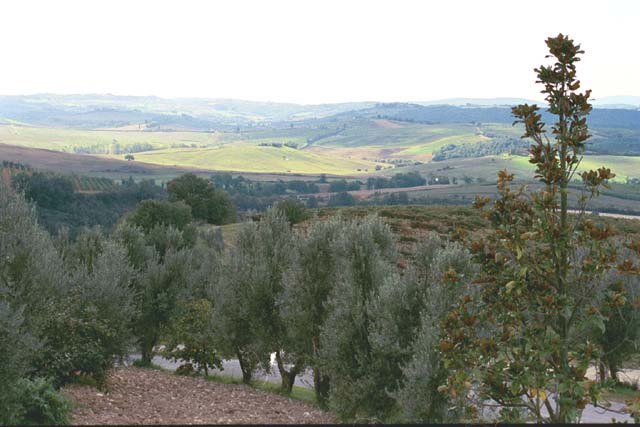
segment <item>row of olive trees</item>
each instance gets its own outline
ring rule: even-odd
[[[467,288],[474,270],[469,253],[458,244],[444,242],[436,235],[429,236],[422,245],[415,262],[405,271],[399,269],[395,241],[390,229],[378,218],[372,217],[357,221],[346,221],[339,217],[314,223],[306,230],[295,230],[280,211],[271,208],[260,222],[242,225],[232,247],[224,255],[217,246],[209,252],[207,261],[189,269],[196,277],[177,287],[173,313],[165,329],[166,355],[194,363],[202,370],[220,366],[221,359],[233,358],[239,360],[244,382],[250,382],[256,369],[271,369],[270,356],[275,353],[275,364],[282,379],[282,391],[290,392],[297,375],[309,368],[313,373],[316,395],[320,404],[328,406],[345,420],[382,420],[391,417],[417,421],[449,420],[446,402],[437,389],[445,375],[438,353],[439,319],[452,305],[461,288]],[[153,344],[160,343],[161,332]]]
[[[233,245],[225,251],[220,232],[199,232],[193,224],[190,207],[182,202],[145,201],[121,221],[111,237],[106,237],[97,229],[84,230],[73,243],[63,233],[54,240],[37,226],[32,208],[21,197],[2,187],[0,211],[0,316],[2,334],[0,403],[5,423],[24,422],[27,411],[33,412],[27,399],[44,379],[57,387],[84,373],[102,382],[116,358],[138,350],[144,363],[150,364],[155,350],[163,343],[165,356],[191,361],[207,373],[224,359],[239,359],[244,381],[249,382],[257,368],[270,369],[270,356],[274,353],[284,391],[290,391],[297,375],[311,368],[319,404],[330,406],[344,420],[398,420],[422,422],[448,421],[457,418],[450,395],[440,392],[452,370],[442,362],[449,336],[441,327],[457,305],[478,298],[474,281],[477,268],[466,248],[431,235],[424,239],[408,266],[402,269],[392,232],[376,217],[350,222],[337,217],[321,222],[315,221],[306,229],[294,229],[280,208],[270,210],[260,222],[241,225]],[[608,316],[604,328],[585,332],[608,350],[601,358],[613,372],[635,348],[639,312],[630,299]],[[617,297],[618,276],[612,269],[594,301]],[[626,283],[626,288],[639,290],[637,281]]]
[[[198,289],[192,288],[177,305],[174,335],[169,353],[175,357],[193,361],[201,367],[220,367],[220,359],[239,359],[244,382],[250,382],[256,368],[270,369],[270,355],[275,354],[275,364],[282,379],[282,390],[290,393],[296,377],[307,369],[311,369],[318,402],[331,408],[344,420],[398,420],[420,422],[452,421],[463,415],[443,388],[451,371],[443,359],[450,336],[441,326],[461,303],[467,303],[478,297],[476,281],[479,267],[461,244],[444,241],[435,234],[425,237],[406,268],[400,268],[394,236],[386,225],[376,217],[347,222],[339,216],[323,221],[315,221],[305,229],[293,228],[279,209],[271,209],[260,222],[243,224],[227,254],[214,253]],[[604,311],[618,286],[625,286],[629,300],[609,315],[603,327],[584,330],[585,339],[600,343],[605,351],[592,361],[601,360],[613,373],[628,356],[637,351],[640,311],[634,304],[640,291],[639,280],[619,275],[613,267],[592,298]],[[619,241],[620,259],[631,256]],[[577,247],[575,256],[584,256],[585,248]]]
[[[54,238],[40,227],[34,209],[22,195],[3,185],[0,189],[0,339],[0,423],[61,423],[69,411],[69,406],[55,390],[61,386],[82,376],[91,377],[99,385],[104,384],[107,373],[116,360],[138,349],[142,355],[143,363],[150,363],[154,347],[164,338],[177,312],[176,303],[195,294],[202,281],[208,283],[214,275],[215,259],[221,248],[221,239],[214,233],[198,233],[192,221],[192,208],[183,202],[146,200],[122,219],[111,237],[106,237],[100,228],[83,229],[72,242],[64,229]]]

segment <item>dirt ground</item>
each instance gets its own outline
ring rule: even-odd
[[[332,423],[336,421],[331,414],[324,412],[309,404],[242,385],[221,384],[199,378],[179,376],[160,371],[130,367],[113,369],[109,376],[106,391],[101,391],[92,387],[75,384],[66,386],[62,391],[76,403],[72,420],[72,424],[240,424],[273,424]]]

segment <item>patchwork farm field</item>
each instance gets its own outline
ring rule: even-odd
[[[0,126],[0,144],[78,154],[90,154],[110,160],[124,160],[126,153],[134,156],[136,165],[148,165],[153,168],[163,167],[259,174],[294,174],[317,175],[324,174],[351,177],[363,177],[371,175],[389,176],[399,172],[417,171],[425,176],[432,175],[461,179],[468,177],[492,183],[498,171],[505,168],[516,174],[517,179],[528,180],[534,175],[527,157],[517,154],[494,154],[477,157],[457,157],[439,161],[432,161],[433,154],[446,147],[463,147],[472,152],[479,145],[520,140],[522,129],[503,123],[416,123],[377,118],[341,118],[329,120],[293,123],[289,126],[271,127],[260,125],[238,128],[233,131],[152,131],[145,124],[129,125],[111,129],[100,128],[95,130],[64,128],[36,127],[13,123]],[[581,165],[581,170],[607,166],[616,173],[616,181],[621,182],[640,177],[640,156],[587,154]],[[595,129],[594,141],[601,141],[605,138],[618,138],[634,141],[638,132],[627,129]],[[92,167],[88,173],[100,173]]]
[[[533,166],[529,163],[528,157],[515,155],[501,155],[499,156],[487,156],[476,158],[466,158],[454,159],[436,162],[432,162],[401,168],[405,171],[416,171],[426,176],[430,174],[434,175],[460,178],[465,176],[477,178],[487,182],[495,182],[498,170],[506,169],[515,175],[516,180],[523,181],[529,181],[533,176],[535,171]],[[579,169],[581,171],[598,168],[603,166],[610,168],[616,173],[616,178],[612,181],[623,183],[632,178],[640,178],[640,157],[622,156],[585,155]],[[377,171],[377,175],[388,176],[393,174],[392,170]]]
[[[350,159],[338,157],[332,157],[304,150],[299,150],[286,147],[279,148],[266,146],[257,146],[244,143],[201,149],[172,149],[137,153],[135,157],[141,162],[164,165],[196,167],[206,169],[245,172],[269,172],[294,173],[348,175],[360,174],[375,170],[379,163],[358,159]]]
[[[49,128],[13,125],[0,125],[0,144],[10,145],[53,150],[69,153],[94,154],[109,154],[182,147],[189,147],[193,148],[221,144],[234,138],[221,132],[203,132],[183,131],[161,132],[155,131],[131,130],[137,126],[130,126],[123,129],[97,130],[91,130],[60,128]]]

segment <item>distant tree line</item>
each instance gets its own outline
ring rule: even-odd
[[[168,199],[172,201],[184,201],[189,207],[194,219],[214,224],[223,224],[236,221],[236,209],[229,195],[222,190],[216,189],[210,181],[188,174],[184,175],[169,182],[166,189],[157,185],[151,180],[136,182],[132,179],[124,180],[118,185],[106,178],[95,178],[81,177],[80,180],[98,180],[98,184],[102,184],[100,191],[87,193],[78,192],[76,188],[79,177],[34,171],[17,173],[12,179],[12,186],[17,190],[24,193],[27,200],[35,203],[38,208],[37,212],[40,223],[51,233],[56,233],[62,228],[66,228],[73,238],[82,227],[98,225],[109,232],[123,214],[133,209],[139,202],[149,199]]]
[[[274,204],[284,196],[298,194],[315,194],[320,191],[318,185],[314,182],[306,180],[295,180],[287,181],[279,180],[274,182],[249,180],[241,176],[234,177],[231,173],[214,174],[211,179],[215,187],[226,191],[231,197],[235,206],[242,211],[256,210],[257,211],[263,211]]]
[[[348,181],[343,179],[341,180],[330,181],[328,191],[334,193],[338,192],[353,191],[357,191],[361,190],[362,182],[358,181]]]
[[[277,148],[288,147],[286,148],[298,149],[298,144],[291,142],[280,143],[276,142],[271,143],[263,142],[258,144],[258,146],[272,147]]]
[[[426,184],[428,182],[417,172],[410,172],[406,173],[400,173],[396,174],[390,178],[378,177],[372,177],[368,178],[366,183],[367,189],[399,188],[421,186]]]
[[[468,123],[472,124],[485,123],[498,123],[513,124],[513,119],[510,107],[490,107],[438,105],[428,106],[404,103],[387,103],[378,104],[370,109],[355,111],[353,115],[374,117],[397,121],[427,124],[448,123]],[[629,109],[607,109],[597,108],[590,112],[589,123],[596,129],[618,128],[623,129],[640,129],[640,111]],[[555,119],[552,114],[545,110],[541,112],[543,120],[551,122]]]
[[[152,144],[144,143],[136,143],[123,145],[119,143],[115,142],[111,144],[96,144],[88,146],[73,146],[73,153],[86,154],[125,154],[150,151],[158,148]]]
[[[2,160],[2,168],[5,168],[19,170],[30,170],[31,168],[30,166],[20,163],[4,160]]]
[[[41,172],[16,174],[12,179],[12,184],[15,189],[24,193],[25,197],[37,205],[37,213],[39,221],[49,232],[56,233],[62,228],[67,228],[73,237],[81,227],[86,226],[100,225],[106,230],[110,230],[121,216],[141,201],[147,199],[166,197],[163,189],[150,181],[142,181],[138,183],[132,181],[126,181],[120,186],[113,183],[104,191],[93,193],[78,193],[74,188],[74,177]]]
[[[216,187],[224,190],[232,196],[240,194],[248,196],[265,197],[276,195],[285,195],[289,191],[301,194],[309,194],[318,193],[319,189],[316,183],[308,180],[293,180],[287,181],[279,180],[274,182],[249,180],[239,175],[235,177],[230,173],[213,174],[211,180]]]
[[[472,158],[503,154],[516,155],[525,155],[530,143],[524,140],[510,138],[505,140],[500,139],[489,141],[482,141],[474,143],[460,144],[449,144],[434,151],[432,159],[435,161],[441,161],[456,158]]]
[[[640,130],[622,129],[598,129],[590,140],[586,151],[590,153],[601,154],[632,156],[640,156]]]

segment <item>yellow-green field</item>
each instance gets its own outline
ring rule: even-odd
[[[197,146],[217,144],[224,139],[223,133],[193,132],[161,132],[110,130],[84,130],[60,128],[46,128],[11,125],[0,125],[0,143],[27,147],[53,150],[74,153],[76,149],[88,147],[104,147],[106,153],[111,152],[113,145],[117,143],[121,148],[129,147],[135,144],[148,144],[156,148],[170,148],[177,145],[190,145],[195,144]]]
[[[374,171],[377,163],[369,161],[325,156],[307,151],[284,147],[280,148],[251,145],[246,143],[241,143],[211,148],[201,149],[172,149],[153,151],[135,154],[135,160],[148,163],[173,166],[175,165],[229,171],[294,173],[352,175]]]
[[[449,136],[437,139],[426,144],[415,145],[405,149],[395,154],[395,156],[399,157],[423,159],[430,159],[433,153],[437,150],[450,144],[472,144],[478,142],[491,140],[483,135],[478,135],[470,133],[468,134],[464,134]]]
[[[473,135],[477,130],[476,126],[469,124],[427,124],[403,123],[396,126],[381,126],[377,120],[354,123],[348,126],[338,134],[323,139],[313,144],[325,147],[352,147],[383,146],[389,148],[396,148],[400,147],[407,148],[412,146],[428,144],[440,139],[451,136]]]
[[[606,167],[611,169],[616,175],[613,181],[618,182],[624,182],[629,178],[640,178],[640,157],[626,156],[589,155],[585,155],[578,169],[580,171],[595,170],[601,167]],[[528,157],[520,156],[513,156],[513,163],[518,165],[518,167],[523,168],[527,167],[533,170],[528,161]]]

